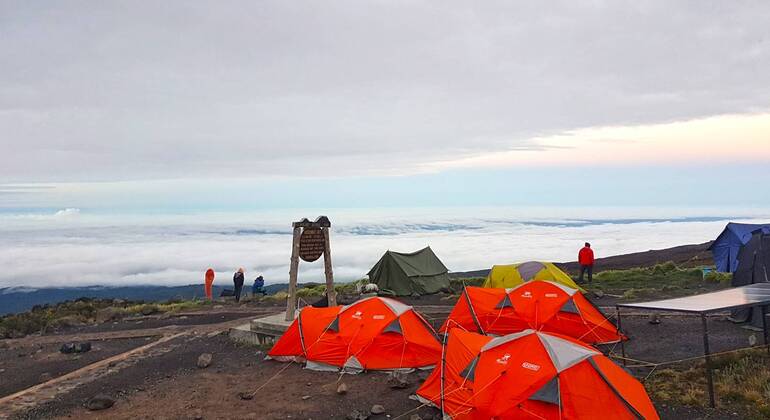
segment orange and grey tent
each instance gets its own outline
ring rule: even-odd
[[[318,370],[342,370],[346,372],[355,373],[365,370],[390,370],[434,367],[440,358],[442,346],[431,325],[409,306],[392,299],[377,297],[371,297],[349,305],[324,308],[305,307],[299,312],[298,316],[268,354],[270,358],[282,361],[306,362],[306,368]]]
[[[642,384],[609,359],[593,348],[570,337],[528,330],[500,337],[483,336],[454,327],[450,332],[442,361],[416,392],[420,399],[441,409],[446,416],[455,420],[478,419],[657,419],[658,415]]]
[[[603,344],[616,342],[625,339],[614,324],[601,313],[581,292],[558,283],[546,281],[530,281],[512,289],[494,288],[466,287],[440,331],[459,326],[469,331],[473,331],[483,334],[503,335],[530,329],[563,334],[591,344]]]

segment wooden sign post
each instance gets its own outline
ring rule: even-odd
[[[287,303],[286,321],[292,321],[297,307],[296,290],[299,262],[300,258],[307,262],[312,262],[323,256],[326,282],[326,294],[329,306],[336,306],[336,295],[334,291],[329,232],[331,224],[327,216],[320,216],[313,223],[306,218],[292,224],[293,228],[293,239],[289,275],[289,285]]]

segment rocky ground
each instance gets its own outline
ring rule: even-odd
[[[365,413],[372,418],[432,419],[438,412],[409,398],[428,373],[409,374],[406,388],[393,389],[384,373],[370,373],[354,376],[304,370],[300,365],[264,361],[264,349],[235,343],[228,338],[226,330],[247,317],[262,313],[262,309],[243,306],[186,316],[182,325],[169,324],[169,319],[145,319],[141,324],[133,320],[122,321],[110,328],[95,327],[71,334],[31,337],[14,341],[0,351],[0,360],[5,369],[0,388],[4,396],[134,348],[154,343],[160,337],[172,338],[154,347],[155,353],[141,357],[121,369],[119,364],[111,363],[116,372],[98,374],[63,393],[45,396],[13,412],[0,411],[0,418],[4,415],[16,419],[69,418],[118,419],[290,419],[346,418]],[[648,314],[630,312],[622,319],[631,339],[626,346],[627,354],[632,357],[654,362],[699,355],[702,347],[700,319],[695,317],[662,317],[660,324],[650,325]],[[752,333],[730,323],[722,316],[709,318],[713,351],[746,346]],[[662,417],[671,419],[694,418],[740,418],[739,414],[728,411],[668,405],[657,402]],[[100,335],[106,339],[95,341],[92,351],[78,355],[64,355],[58,352],[58,342],[77,337],[93,338]],[[89,400],[100,395],[115,405],[103,410],[89,410]],[[202,368],[197,365],[202,354],[211,354],[211,364]],[[140,330],[154,337],[114,338],[122,334],[139,334]],[[425,308],[436,317],[441,315],[440,305],[430,305]],[[650,370],[635,369],[636,374],[642,377]],[[620,353],[619,346],[602,350]],[[381,410],[383,414],[369,415],[375,405],[375,411]],[[200,324],[189,324],[188,319],[198,319]],[[341,384],[348,390],[343,393],[337,392]],[[446,310],[454,302],[445,300]]]
[[[437,410],[423,406],[409,397],[428,374],[424,372],[409,374],[403,388],[393,388],[387,374],[367,373],[354,376],[304,370],[298,365],[263,360],[265,348],[236,344],[226,335],[230,328],[262,315],[279,311],[279,307],[250,303],[238,305],[230,304],[207,306],[191,312],[142,316],[92,325],[77,326],[50,334],[0,341],[0,418],[25,419],[319,419],[369,418],[374,419],[439,419]],[[624,310],[623,326],[630,339],[625,348],[628,357],[651,362],[659,362],[702,355],[701,318],[689,316],[662,316],[660,324],[651,324],[648,313]],[[762,340],[761,334],[742,329],[726,320],[724,313],[709,318],[712,352],[743,347]],[[741,413],[721,408],[715,410],[655,401],[662,419],[741,418]],[[428,298],[407,300],[438,326],[454,303],[454,297],[433,296]],[[58,349],[63,342],[92,342],[92,351],[80,354],[61,354]],[[612,316],[617,298],[592,296],[596,303]],[[641,379],[650,373],[650,369],[635,367],[632,372]],[[620,354],[620,346],[605,346],[602,351]]]

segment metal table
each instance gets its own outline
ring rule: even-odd
[[[621,308],[628,308],[677,312],[694,313],[699,314],[702,322],[704,354],[706,362],[708,388],[711,408],[715,406],[714,388],[709,345],[709,335],[706,315],[713,312],[761,306],[764,343],[770,353],[766,315],[770,304],[770,283],[758,283],[710,293],[678,298],[647,302],[620,304],[616,305],[618,328],[622,330]],[[624,343],[620,342],[625,364],[626,353]]]

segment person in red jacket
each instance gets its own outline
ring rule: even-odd
[[[579,281],[581,284],[584,280],[584,274],[587,270],[588,276],[588,282],[591,283],[592,281],[592,276],[594,261],[594,254],[592,249],[590,243],[586,242],[583,248],[579,252],[578,257],[578,261],[581,267],[580,272]]]

